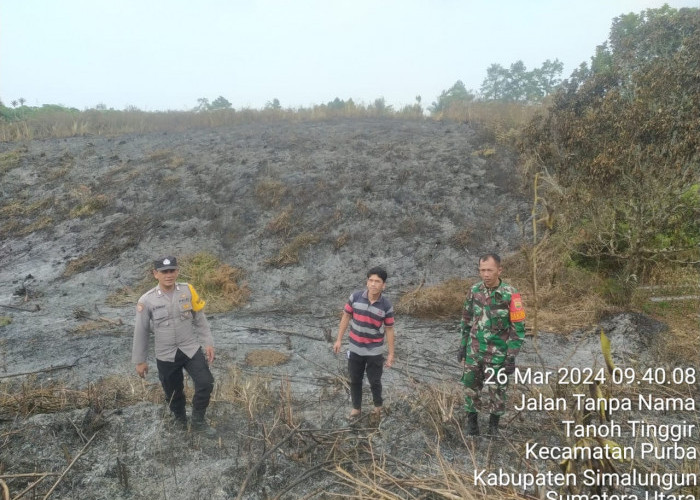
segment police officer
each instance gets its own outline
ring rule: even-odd
[[[465,409],[468,415],[466,434],[472,436],[479,435],[477,411],[489,411],[489,435],[497,435],[500,416],[505,412],[505,405],[508,376],[515,371],[515,359],[525,338],[525,314],[520,295],[516,289],[500,279],[502,269],[500,257],[493,252],[479,258],[479,273],[482,280],[474,285],[468,293],[464,306],[460,328],[461,334],[461,343],[457,358],[464,366],[462,381],[465,387]],[[486,396],[481,394],[486,384]]]
[[[132,360],[136,365],[136,373],[143,378],[148,371],[147,356],[149,331],[155,336],[155,354],[160,381],[175,422],[180,428],[187,429],[186,403],[184,385],[183,369],[187,371],[194,383],[195,391],[192,400],[192,429],[210,435],[215,433],[204,419],[215,381],[207,365],[213,362],[215,355],[210,327],[203,311],[205,303],[190,284],[176,282],[179,268],[175,257],[169,256],[155,260],[153,274],[159,285],[142,295],[137,304],[132,354]]]

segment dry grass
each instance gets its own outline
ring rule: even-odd
[[[247,353],[245,359],[246,364],[253,367],[263,367],[278,366],[287,362],[290,357],[289,355],[273,349],[256,349],[258,350],[253,350]]]
[[[349,241],[350,240],[350,236],[347,232],[343,232],[335,239],[334,244],[334,248],[336,251],[340,249],[346,245]]]
[[[72,218],[86,217],[92,215],[109,204],[109,198],[103,194],[94,194],[91,187],[86,185],[81,185],[71,190],[70,197],[76,205],[70,211],[69,216]]]
[[[472,229],[466,228],[456,232],[450,237],[449,241],[450,245],[459,250],[467,250],[474,240],[474,230]]]
[[[0,154],[0,175],[4,174],[15,168],[19,167],[21,162],[22,156],[19,151],[15,150],[7,153]]]
[[[148,163],[152,163],[169,168],[174,169],[184,164],[185,162],[184,158],[176,155],[174,151],[168,150],[154,150],[146,156],[146,160]]]
[[[29,217],[34,216],[38,213],[47,209],[55,203],[55,198],[50,196],[30,203],[24,200],[13,200],[0,208],[0,217]]]
[[[532,320],[537,313],[538,329],[551,331],[566,332],[592,324],[604,314],[615,310],[597,292],[601,286],[601,279],[596,275],[565,263],[557,256],[554,249],[540,249],[538,261],[538,310],[534,311],[533,284],[531,270],[527,255],[520,253],[504,258],[502,279],[517,288],[523,294],[523,302],[528,313],[528,323],[532,326]],[[406,293],[399,298],[396,305],[397,312],[425,318],[459,318],[471,282],[460,278],[453,278],[441,283],[430,286],[421,285],[414,290]]]
[[[363,201],[358,199],[355,204],[357,211],[360,216],[364,218],[368,217],[370,213],[370,209],[368,205],[363,202]]]
[[[39,230],[47,228],[53,223],[54,219],[50,216],[46,215],[46,211],[50,209],[55,202],[55,198],[50,196],[31,202],[26,199],[15,199],[0,207],[0,220],[2,223],[0,226],[0,235],[26,235]]]
[[[293,220],[293,207],[289,204],[284,210],[269,222],[266,226],[266,230],[274,234],[285,236],[285,237],[289,235],[293,229],[294,225]]]
[[[541,112],[545,105],[532,105],[510,102],[480,102],[476,101],[452,106],[439,118],[463,122],[477,123],[483,126],[489,133],[493,142],[503,144],[513,144],[521,129],[537,114]],[[488,156],[494,153],[492,148],[487,148],[482,151],[482,156]]]
[[[5,384],[0,395],[0,416],[11,418],[18,415],[25,418],[32,415],[50,413],[90,407],[99,410],[119,408],[132,405],[142,401],[162,402],[163,397],[161,388],[159,384],[146,384],[141,380],[134,377],[113,376],[103,379],[95,384],[91,384],[85,389],[81,390],[69,389],[60,382],[40,383],[33,378],[29,378],[20,384]]]
[[[698,310],[700,310],[700,271],[686,267],[668,267],[657,269],[649,278],[645,286],[639,287],[635,290],[632,296],[632,307],[668,325],[669,329],[669,335],[674,341],[663,343],[660,348],[664,357],[668,359],[682,360],[693,363],[697,361],[698,329]]]
[[[211,128],[243,124],[276,122],[285,121],[291,123],[310,121],[320,121],[336,118],[361,118],[381,116],[387,118],[424,120],[422,113],[404,113],[385,110],[380,111],[370,105],[352,104],[341,109],[331,108],[325,105],[318,105],[305,109],[263,109],[218,110],[209,112],[174,111],[160,112],[146,112],[138,110],[92,110],[80,111],[67,109],[35,112],[20,121],[0,123],[0,141],[8,142],[49,138],[59,138],[90,135],[112,137],[127,134],[141,134],[153,132],[179,132],[192,129]]]
[[[398,470],[400,463],[393,463],[390,457],[371,454],[371,459],[354,461],[347,464],[339,463],[333,471],[339,482],[350,488],[351,493],[333,495],[338,498],[351,498],[359,500],[440,499],[452,500],[523,499],[514,488],[487,486],[476,488],[467,468],[452,464],[442,457],[438,449],[433,452],[441,468],[439,472],[432,474],[420,473],[408,473]]]
[[[192,284],[198,293],[206,302],[205,312],[212,313],[226,312],[241,307],[249,300],[250,290],[244,279],[244,272],[240,269],[233,267],[221,262],[214,256],[204,251],[193,255],[186,255],[179,259],[180,271],[178,281],[186,281]],[[128,305],[135,305],[140,296],[157,285],[150,267],[144,270],[144,277],[135,285],[122,288],[107,297],[105,302],[109,305],[118,307]]]
[[[98,194],[84,200],[77,206],[72,209],[69,214],[71,218],[80,218],[90,216],[109,205],[109,199],[106,195]]]
[[[267,208],[273,208],[277,206],[287,192],[287,188],[281,181],[270,178],[264,178],[258,182],[255,188],[255,195],[262,205]]]
[[[597,291],[601,289],[602,280],[599,276],[562,260],[556,246],[540,246],[538,251],[537,274],[537,300],[538,306],[535,311],[534,291],[529,252],[521,252],[503,259],[503,279],[516,286],[523,296],[523,302],[528,314],[528,325],[533,325],[534,315],[537,315],[538,330],[545,330],[566,333],[592,324],[605,314],[615,310]]]
[[[245,409],[248,416],[251,420],[255,420],[258,415],[268,408],[272,406],[274,402],[274,394],[270,387],[270,380],[266,378],[258,376],[247,376],[238,368],[234,366],[229,369],[227,373],[218,384],[214,397],[215,400],[226,401],[234,404]]]
[[[305,232],[297,236],[288,244],[279,250],[277,255],[266,260],[265,264],[269,266],[278,267],[283,267],[296,264],[299,262],[301,252],[305,249],[315,244],[320,240],[318,236],[309,232]]]
[[[38,382],[35,377],[30,377],[20,383],[7,383],[2,386],[0,393],[0,418],[28,417],[32,415],[54,413],[89,407],[97,411],[127,407],[145,401],[159,404],[165,402],[160,382],[148,383],[138,377],[110,376],[90,385],[84,389],[72,389],[57,381],[49,383]],[[278,400],[276,393],[270,389],[270,380],[257,375],[249,376],[233,366],[217,384],[211,400],[216,401],[227,401],[245,409],[253,419],[266,409],[274,409],[278,403],[284,406],[291,404],[288,397],[282,397]],[[192,396],[193,389],[186,382],[185,391],[188,398]]]
[[[54,222],[54,218],[47,216],[38,219],[32,222],[31,224],[23,226],[17,233],[20,235],[26,235],[50,227]]]
[[[221,262],[214,256],[204,251],[191,256],[185,256],[180,260],[181,264],[180,276],[191,283],[200,295],[207,303],[206,311],[214,313],[229,311],[240,307],[246,303],[250,295],[250,290],[244,280],[244,274],[242,270]]]
[[[407,394],[408,403],[419,417],[420,423],[428,428],[435,429],[438,438],[443,439],[449,424],[459,424],[456,419],[457,415],[461,412],[464,402],[464,394],[462,386],[456,383],[446,384],[442,383],[437,385],[420,385],[415,392]]]
[[[425,318],[458,318],[461,314],[461,308],[466,297],[470,284],[467,280],[454,278],[439,284],[431,286],[421,285],[415,289],[402,295],[397,302],[395,312]]]

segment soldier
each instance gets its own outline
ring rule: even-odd
[[[381,379],[384,365],[389,368],[394,364],[394,316],[392,303],[382,294],[386,285],[387,273],[383,268],[375,267],[367,272],[367,290],[353,292],[345,305],[342,314],[337,339],[333,347],[336,354],[340,352],[343,335],[350,325],[348,359],[352,408],[349,418],[352,422],[361,416],[362,394],[362,382],[366,371],[373,398],[374,408],[371,415],[376,419],[380,417],[383,404]],[[388,355],[385,364],[383,354],[385,337],[388,348]]]
[[[460,329],[461,333],[461,345],[458,355],[458,361],[463,363],[463,372],[462,381],[466,389],[465,408],[468,414],[467,435],[474,436],[479,434],[477,414],[479,410],[490,412],[489,425],[489,435],[497,435],[500,416],[505,412],[505,405],[508,376],[515,371],[515,358],[524,340],[525,329],[525,312],[523,308],[520,295],[516,289],[499,278],[502,271],[500,256],[492,252],[479,258],[479,273],[482,280],[474,285],[470,290],[465,301]],[[480,394],[486,384],[486,395]]]
[[[205,303],[199,296],[192,285],[176,282],[179,270],[175,257],[165,257],[155,261],[153,274],[159,285],[142,295],[137,304],[132,355],[132,360],[136,365],[137,374],[143,379],[148,371],[147,352],[149,332],[153,332],[155,339],[155,353],[159,377],[175,423],[183,429],[187,428],[186,404],[183,372],[184,368],[193,380],[195,391],[192,400],[192,429],[213,436],[214,431],[205,420],[205,415],[213,388],[214,380],[208,365],[213,362],[215,355],[210,327],[203,311]]]

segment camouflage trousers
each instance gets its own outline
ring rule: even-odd
[[[498,372],[503,369],[503,364],[492,364],[481,361],[467,359],[461,380],[465,387],[465,410],[470,413],[477,412],[485,412],[496,415],[501,415],[505,413],[507,377],[497,377]]]

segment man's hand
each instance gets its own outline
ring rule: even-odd
[[[333,346],[333,350],[335,354],[338,354],[340,352],[342,345],[341,339],[337,339]]]
[[[466,357],[466,345],[463,345],[459,347],[457,358],[458,356],[458,363],[463,363]]]
[[[514,373],[515,369],[515,358],[511,356],[507,358],[505,363],[504,366],[504,372],[506,375],[510,375]]]
[[[214,361],[215,357],[215,350],[213,346],[207,346],[203,349],[205,349],[205,356],[208,363],[210,364]]]
[[[389,353],[386,360],[385,365],[388,368],[392,367],[392,366],[394,362],[394,355],[393,353]]]
[[[139,377],[144,378],[145,378],[145,376],[148,372],[148,365],[145,361],[144,363],[138,363],[136,366],[136,371]]]

